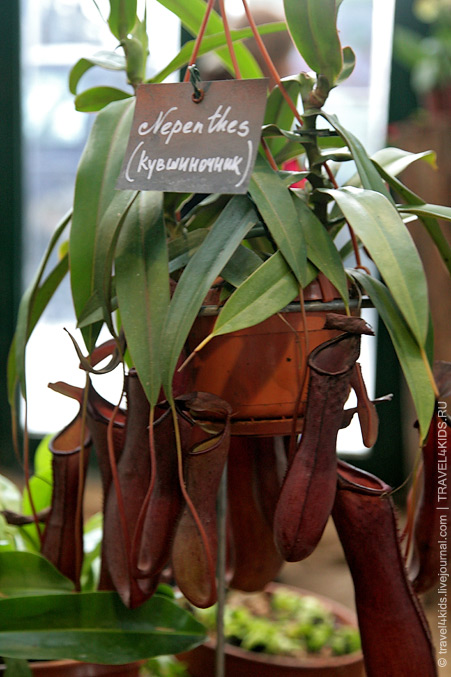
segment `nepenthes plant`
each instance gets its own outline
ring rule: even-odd
[[[216,500],[222,476],[228,476],[226,579],[231,587],[258,591],[276,576],[284,561],[300,561],[314,550],[332,514],[354,579],[367,675],[435,675],[432,641],[416,593],[429,589],[438,560],[436,522],[428,533],[429,518],[436,513],[433,486],[436,481],[438,425],[449,434],[449,420],[439,410],[440,394],[431,350],[427,279],[406,223],[417,217],[423,224],[449,272],[451,251],[438,220],[451,220],[450,207],[427,204],[397,178],[413,161],[434,162],[433,151],[415,154],[387,147],[370,158],[359,140],[327,109],[328,93],[351,75],[356,57],[350,47],[340,45],[336,0],[285,0],[285,21],[256,26],[246,1],[242,3],[250,26],[231,31],[223,8],[216,14],[212,1],[161,0],[196,36],[164,70],[147,79],[148,40],[145,17],[139,19],[134,0],[110,0],[109,26],[121,50],[81,59],[72,69],[69,83],[78,111],[97,113],[77,174],[73,206],[56,229],[40,267],[21,304],[8,366],[10,400],[15,424],[17,388],[26,403],[25,351],[32,331],[63,278],[69,274],[79,337],[71,337],[87,379],[84,389],[57,382],[52,389],[79,402],[79,414],[53,441],[53,493],[49,510],[42,515],[29,499],[42,553],[79,589],[83,561],[82,508],[86,469],[92,446],[97,456],[103,490],[103,532],[99,591],[115,590],[136,615],[155,595],[161,580],[172,580],[194,606],[209,607],[217,600],[217,533]],[[268,93],[259,149],[246,194],[159,191],[116,190],[140,89],[158,84],[185,65],[199,107],[209,91],[194,63],[200,54],[215,50],[235,79],[256,80],[264,75],[243,40],[253,36],[275,85]],[[362,334],[373,334],[359,314],[364,303],[375,306],[389,333],[415,405],[419,445],[425,458],[413,484],[405,539],[401,545],[389,486],[336,458],[336,434],[357,414],[366,446],[373,446],[379,426],[377,404],[368,398],[358,361]],[[312,71],[281,79],[260,36],[285,31]],[[129,89],[96,88],[78,92],[84,73],[94,67],[122,69]],[[89,378],[116,369],[123,372],[123,393],[116,403],[99,396]],[[340,166],[353,161],[356,174],[341,184]],[[26,433],[23,458],[26,486],[31,484]],[[53,269],[48,260],[65,237],[68,241]],[[357,407],[345,409],[349,391],[357,394]],[[104,329],[111,335],[106,342],[98,338]],[[8,656],[8,646],[0,643],[0,653]]]

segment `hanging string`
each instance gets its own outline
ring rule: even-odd
[[[208,0],[206,11],[204,16],[194,45],[193,50],[184,78],[184,82],[188,82],[190,78],[190,72],[189,67],[194,64],[197,58],[202,40],[204,36],[212,8],[213,8],[214,0]]]
[[[288,94],[282,82],[279,74],[268,52],[260,35],[256,24],[253,18],[247,3],[247,0],[242,0],[244,9],[256,42],[266,64],[280,91],[300,125],[303,126],[303,121],[294,103]]]
[[[225,10],[224,0],[219,0],[220,11],[223,22],[225,35],[228,48],[232,62],[235,74],[235,79],[241,79],[241,74],[234,47],[233,42],[231,36],[230,29]]]

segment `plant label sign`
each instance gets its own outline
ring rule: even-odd
[[[259,144],[266,102],[267,79],[210,81],[198,84],[204,95],[200,102],[193,101],[193,86],[189,83],[145,84],[138,88],[133,124],[124,161],[117,185],[119,189],[137,190],[208,193],[245,193],[254,165]]]

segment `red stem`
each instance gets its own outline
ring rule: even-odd
[[[279,74],[265,46],[251,13],[246,0],[242,0],[244,9],[258,47],[267,66],[271,75],[274,79],[287,103],[292,111],[295,117],[301,126],[303,125],[302,119],[294,103],[288,94],[282,82]]]
[[[122,532],[124,540],[126,552],[130,554],[130,539],[128,530],[123,498],[118,475],[114,450],[113,429],[116,416],[119,410],[120,402],[114,407],[107,428],[107,437],[108,453],[112,476],[118,504]]]
[[[266,156],[273,170],[278,171],[278,167],[270,150],[268,145],[265,140],[262,136],[261,140],[261,144],[264,150]]]
[[[206,11],[204,16],[198,33],[190,60],[184,76],[184,82],[188,82],[190,75],[189,66],[192,66],[195,62],[197,58],[201,43],[204,36],[209,17],[214,4],[214,0],[208,0]]]
[[[81,571],[83,555],[83,535],[82,515],[84,486],[83,478],[85,472],[84,468],[85,450],[85,437],[88,393],[89,385],[89,377],[86,373],[85,389],[84,387],[82,408],[81,431],[79,462],[79,478],[77,490],[77,500],[75,518],[76,529],[75,532],[75,555],[76,571]],[[80,530],[77,525],[81,526]]]
[[[236,79],[241,79],[241,74],[238,62],[236,56],[230,32],[229,24],[227,18],[224,5],[224,0],[219,0],[220,11],[224,26],[224,30],[226,38],[228,48],[232,61],[235,73]]]
[[[215,572],[215,564],[213,560],[208,538],[197,511],[186,489],[183,473],[183,465],[182,448],[175,404],[172,403],[171,407],[174,423],[174,427],[176,443],[178,472],[180,488],[184,499],[198,529],[200,537],[202,541],[209,566],[209,572]]]

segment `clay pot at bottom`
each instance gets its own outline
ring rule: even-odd
[[[256,653],[244,650],[226,643],[225,660],[225,671],[226,677],[364,677],[364,663],[362,651],[358,651],[348,655],[328,657],[309,657],[301,660],[288,657]],[[185,664],[191,677],[215,677],[215,654],[216,644],[210,639],[206,643],[190,651],[178,655],[177,658]],[[350,610],[333,600],[314,594],[326,607],[330,609],[339,620],[345,624],[357,627],[356,615]],[[312,596],[311,592],[289,586],[283,586],[303,594]],[[267,590],[273,589],[280,584],[273,583],[267,586]]]
[[[37,677],[110,677],[138,677],[140,668],[143,662],[136,662],[123,665],[106,665],[87,663],[69,660],[30,662],[29,666],[33,674]],[[6,670],[5,666],[0,666],[0,673],[10,674]]]

